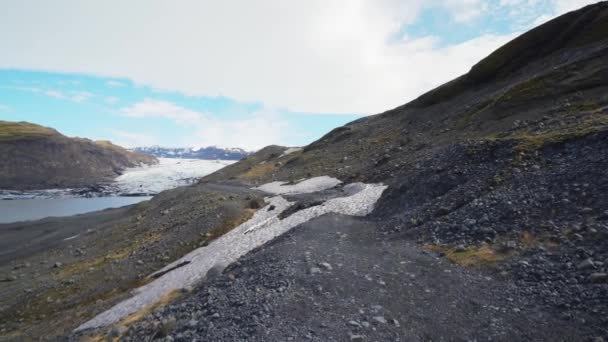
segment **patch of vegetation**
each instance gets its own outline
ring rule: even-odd
[[[483,266],[490,266],[495,264],[500,261],[505,259],[508,255],[504,253],[500,253],[489,246],[484,244],[480,246],[471,246],[463,250],[456,248],[434,245],[426,245],[425,249],[437,252],[442,252],[452,262],[458,265],[466,267]]]
[[[59,135],[59,133],[53,129],[25,122],[18,122],[0,121],[0,141],[6,140],[30,139],[35,138],[48,137],[56,135]]]
[[[239,176],[239,178],[247,180],[258,180],[263,178],[269,174],[276,169],[275,163],[267,162],[265,163],[256,165],[252,167]]]

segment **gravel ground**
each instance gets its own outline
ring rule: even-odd
[[[157,312],[150,314],[129,329],[123,339],[129,341],[148,339],[171,341],[304,341],[429,341],[514,340],[581,341],[589,331],[538,306],[531,297],[521,295],[517,287],[482,274],[458,267],[405,241],[388,239],[380,233],[375,223],[347,216],[328,214],[304,224],[248,255],[222,273],[210,278],[189,294]]]

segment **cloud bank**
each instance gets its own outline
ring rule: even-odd
[[[399,105],[467,71],[475,62],[512,38],[513,34],[499,35],[481,33],[478,37],[455,45],[442,46],[438,37],[409,38],[399,34],[403,28],[415,22],[422,10],[432,8],[448,11],[455,25],[464,25],[489,12],[489,6],[515,6],[522,9],[544,0],[506,0],[494,1],[468,0],[330,0],[287,1],[279,0],[242,1],[211,1],[185,0],[177,2],[150,0],[87,2],[71,0],[42,1],[26,0],[5,1],[0,17],[0,39],[3,43],[3,52],[0,56],[0,68],[18,68],[94,74],[127,79],[161,89],[176,90],[192,95],[225,96],[240,101],[259,102],[268,107],[304,112],[335,113],[376,113]],[[593,2],[582,0],[546,0],[553,8],[551,16]],[[111,87],[122,85],[110,80]]]

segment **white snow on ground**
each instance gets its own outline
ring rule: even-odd
[[[154,194],[169,189],[193,183],[195,179],[205,176],[235,162],[232,160],[209,160],[187,159],[159,158],[159,164],[148,166],[144,166],[126,169],[123,174],[115,179],[116,185],[121,193],[125,194],[150,193]]]
[[[189,288],[204,277],[211,268],[216,267],[222,268],[236,261],[245,254],[293,228],[309,220],[329,212],[358,216],[364,216],[371,212],[376,202],[387,187],[381,184],[373,184],[353,183],[344,187],[349,196],[331,199],[320,205],[301,210],[282,220],[277,216],[293,204],[280,196],[275,196],[267,199],[267,206],[257,211],[252,218],[219,238],[207,246],[196,249],[180,259],[168,265],[155,274],[159,274],[187,261],[191,263],[170,271],[154,281],[134,291],[134,296],[118,304],[78,327],[76,331],[102,327],[112,324],[131,314],[147,307],[155,303],[164,295],[175,289]],[[270,206],[275,206],[273,210],[269,211]]]
[[[280,182],[280,181],[268,183],[255,188],[255,189],[278,195],[281,194],[293,194],[308,193],[325,190],[336,186],[342,182],[338,179],[327,176],[321,176],[308,179],[292,185],[287,185],[287,182]]]
[[[297,152],[302,150],[302,147],[292,147],[288,148],[282,153],[280,157],[282,157],[288,155],[292,153]]]

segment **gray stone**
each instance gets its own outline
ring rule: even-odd
[[[355,327],[361,328],[361,323],[360,325],[357,321],[351,320],[349,322],[348,320],[348,325]]]
[[[321,262],[323,263],[319,263],[318,266],[325,269],[325,270],[329,270],[328,271],[333,269],[331,265],[332,264],[330,264],[326,262]]]
[[[53,268],[58,268],[62,266],[62,263],[60,262],[56,262],[53,266]]]
[[[364,341],[365,339],[363,335],[361,335],[349,334],[349,337],[350,341],[359,342]]]
[[[317,267],[311,267],[309,271],[311,275],[312,274],[321,273],[321,269]]]
[[[466,247],[462,244],[458,245],[457,245],[454,250],[456,252],[462,252],[466,251]]]
[[[589,276],[589,280],[593,283],[603,283],[608,281],[608,274],[606,273],[593,273]]]
[[[586,259],[577,265],[577,268],[581,270],[583,270],[590,269],[595,267],[593,260],[591,258],[587,258],[589,259]]]
[[[380,316],[376,316],[372,318],[372,320],[380,324],[386,324],[387,322],[387,321],[384,317]]]
[[[466,219],[464,222],[465,225],[469,227],[474,226],[477,222],[477,220],[473,219]]]

